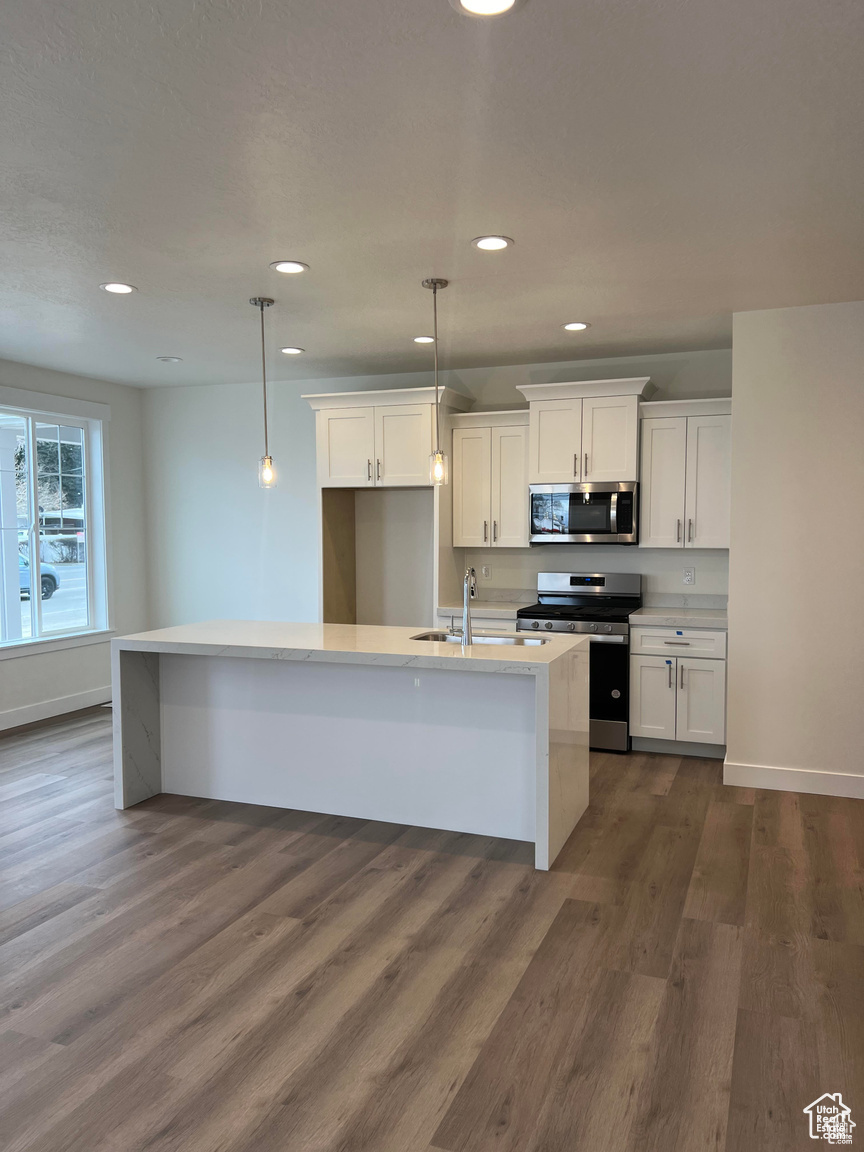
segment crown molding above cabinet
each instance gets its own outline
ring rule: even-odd
[[[639,414],[641,419],[699,416],[708,416],[731,415],[732,407],[732,398],[727,396],[722,398],[706,398],[640,402],[639,407]]]
[[[302,396],[314,411],[336,408],[343,409],[359,407],[390,406],[409,404],[435,403],[435,385],[427,387],[313,394],[307,394]],[[439,405],[458,411],[465,411],[473,405],[473,399],[444,386],[439,386]]]
[[[606,380],[523,385],[516,388],[530,401],[581,399],[595,397],[635,396],[647,399],[657,391],[657,386],[651,383],[650,377],[637,377]]]

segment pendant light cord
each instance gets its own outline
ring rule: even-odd
[[[261,342],[262,366],[263,397],[264,435],[264,456],[269,458],[268,414],[267,409],[266,353],[265,350],[264,301],[259,304],[260,312]]]
[[[433,288],[433,325],[434,347],[434,378],[436,413],[436,452],[440,452],[441,447],[440,428],[439,396],[438,375],[439,370],[438,345],[437,284]]]

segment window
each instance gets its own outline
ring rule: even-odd
[[[102,470],[102,421],[0,406],[0,647],[63,637],[107,628]]]

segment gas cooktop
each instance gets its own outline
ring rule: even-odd
[[[538,578],[539,602],[517,611],[517,629],[522,630],[541,630],[586,633],[623,642],[629,634],[629,615],[641,607],[641,577],[637,575],[616,574],[541,573]]]

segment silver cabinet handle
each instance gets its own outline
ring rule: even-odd
[[[685,669],[683,663],[680,666],[680,688],[683,690],[685,686],[684,681],[684,677]]]
[[[676,530],[676,542],[680,542],[682,538],[681,534],[682,528],[682,522],[680,518],[676,522],[677,525]]]
[[[693,542],[693,520],[689,518],[688,523],[688,542]]]
[[[483,539],[485,543],[488,539],[488,521],[484,519],[483,526]]]
[[[574,453],[573,460],[573,468],[574,478],[579,479],[579,457],[578,453]]]
[[[370,458],[367,462],[367,478],[370,483],[372,480],[372,461]]]
[[[587,477],[589,470],[589,457],[587,453],[585,453],[584,460],[584,470],[583,477]]]
[[[493,542],[497,542],[497,520],[493,520]]]
[[[667,661],[668,673],[668,688],[671,689],[673,688],[673,664],[671,660]]]
[[[377,468],[376,475],[377,480],[381,480],[381,463],[380,459],[376,461]]]
[[[676,646],[690,646],[691,642],[679,641],[675,641],[665,640],[664,643],[665,645]]]

